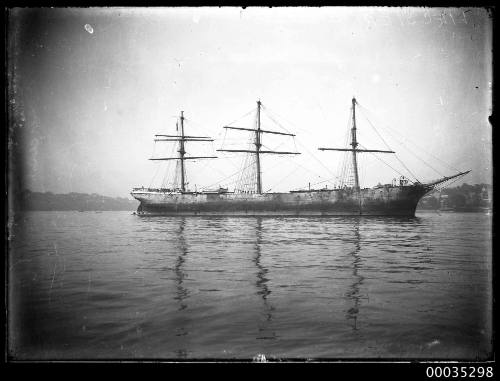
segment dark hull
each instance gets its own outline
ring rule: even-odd
[[[133,192],[132,195],[141,202],[137,214],[144,215],[190,216],[346,216],[363,215],[386,216],[414,216],[417,204],[427,191],[423,186],[409,186],[363,189],[358,193],[351,189],[295,192],[286,193],[244,194],[223,193],[219,194],[189,193]]]

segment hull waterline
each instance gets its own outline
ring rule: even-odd
[[[419,201],[427,192],[425,186],[399,186],[363,189],[358,192],[352,189],[345,189],[280,193],[249,194],[241,193],[176,193],[141,191],[135,191],[131,193],[140,203],[137,213],[141,215],[190,216],[357,216],[361,215],[386,216],[415,216],[416,207]]]

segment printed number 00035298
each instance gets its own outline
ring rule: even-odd
[[[443,367],[437,366],[435,367],[426,367],[426,376],[430,378],[466,378],[480,378],[485,377],[489,378],[493,377],[493,367],[482,367],[466,366],[454,367],[456,366],[449,367],[447,366]]]

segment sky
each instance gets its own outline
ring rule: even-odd
[[[186,135],[213,136],[214,143],[187,143],[188,155],[218,155],[218,159],[189,162],[186,169],[190,190],[211,186],[233,186],[246,155],[222,153],[215,149],[248,148],[249,133],[222,128],[228,125],[252,128],[255,118],[253,111],[259,98],[263,105],[262,128],[295,133],[294,137],[264,135],[263,142],[268,149],[302,152],[293,156],[262,155],[263,191],[281,191],[338,184],[344,153],[318,151],[318,147],[346,148],[351,99],[356,97],[358,140],[364,149],[393,149],[397,154],[358,154],[361,186],[373,186],[403,175],[424,182],[466,170],[473,171],[456,183],[492,183],[492,133],[488,118],[492,111],[492,21],[487,11],[480,8],[402,8],[398,7],[244,8],[82,8],[10,9],[9,16],[7,53],[10,117],[11,182],[31,191],[62,193],[77,192],[127,197],[134,186],[161,186],[173,164],[147,160],[174,152],[168,142],[153,142],[154,134],[176,134],[175,125],[180,112],[184,110]]]

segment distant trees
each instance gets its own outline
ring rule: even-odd
[[[417,206],[422,209],[438,209],[446,207],[446,208],[459,209],[467,209],[472,210],[487,207],[491,207],[492,191],[491,185],[487,184],[480,184],[470,185],[465,183],[460,186],[444,189],[439,193],[434,193],[423,198]]]
[[[449,198],[449,205],[452,207],[462,207],[466,205],[466,201],[467,199],[465,195],[460,193],[453,193],[455,194],[451,194]]]
[[[419,204],[419,207],[423,209],[432,209],[434,210],[439,209],[440,206],[439,199],[435,197],[431,196],[429,197],[427,197],[421,200]]]
[[[73,192],[66,194],[55,194],[51,192],[33,192],[26,190],[20,194],[19,205],[21,210],[34,210],[47,211],[54,210],[63,211],[67,210],[90,211],[135,210],[138,205],[137,201],[119,197],[115,198],[94,194],[77,193]]]

